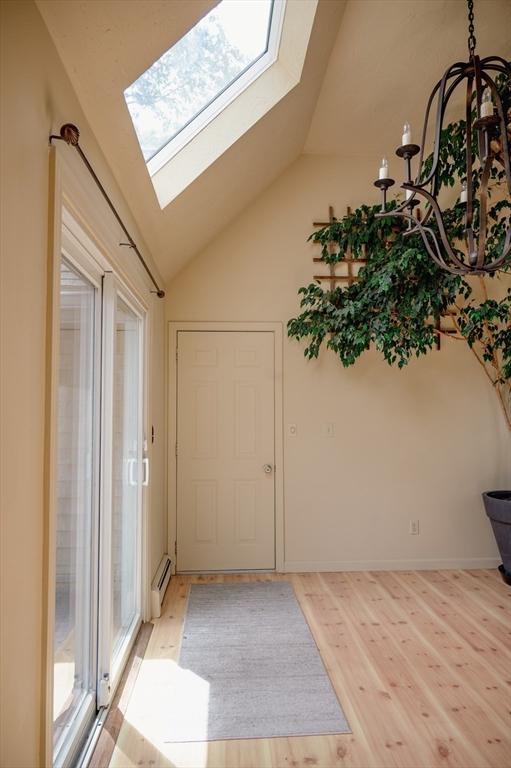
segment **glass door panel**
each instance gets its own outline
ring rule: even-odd
[[[112,586],[111,629],[111,656],[114,661],[129,638],[140,615],[140,532],[142,445],[141,330],[142,324],[140,318],[118,294],[115,301],[115,325],[113,379],[113,427],[111,564]]]
[[[57,439],[56,557],[55,621],[54,634],[54,682],[53,691],[54,749],[57,754],[84,713],[84,706],[94,698],[95,678],[93,667],[93,564],[96,499],[95,464],[96,379],[96,336],[98,289],[66,260],[62,259],[60,270],[60,305]]]
[[[100,257],[78,225],[66,213],[62,231],[58,319],[55,334],[58,344],[56,410],[56,426],[54,517],[55,543],[55,579],[53,641],[53,744],[55,768],[69,768],[76,761],[99,709],[108,705],[141,621],[142,569],[142,496],[144,405],[144,332],[145,310],[111,272],[103,272]]]

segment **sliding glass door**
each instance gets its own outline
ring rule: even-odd
[[[95,565],[97,554],[96,542],[98,513],[97,433],[99,358],[98,336],[100,287],[69,261],[62,257],[60,268],[60,316],[59,339],[57,467],[56,532],[56,568],[53,689],[54,748],[56,756],[79,734],[80,728],[94,714],[96,685],[95,672]]]
[[[114,659],[121,653],[125,642],[140,616],[140,592],[139,588],[140,554],[139,548],[140,534],[140,502],[142,455],[142,431],[140,403],[141,375],[141,319],[128,305],[120,295],[116,294],[115,303],[114,384],[113,419],[113,467],[112,544],[111,553],[113,573],[112,586],[112,614],[111,637],[112,655]]]
[[[56,434],[54,519],[55,541],[55,617],[53,629],[53,740],[55,765],[66,767],[73,764],[99,708],[107,705],[141,621],[142,569],[142,492],[145,465],[143,457],[144,398],[144,310],[112,273],[104,272],[80,238],[81,230],[71,222],[63,227],[59,273],[60,279],[58,343],[58,391],[56,399]]]
[[[100,677],[104,686],[116,684],[132,640],[141,620],[141,588],[142,490],[144,469],[143,450],[143,311],[112,274],[106,274],[104,284],[104,400],[103,419],[105,423],[104,462],[104,476],[102,502],[105,513],[102,521],[101,582],[100,606],[101,652]]]

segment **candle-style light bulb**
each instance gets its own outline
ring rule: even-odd
[[[408,145],[412,143],[412,138],[411,127],[409,123],[405,122],[403,129],[402,139],[401,144],[403,146]]]
[[[481,118],[493,116],[494,111],[494,107],[490,88],[487,86],[483,92],[481,103],[480,114]]]
[[[459,203],[461,204],[462,203],[466,204],[467,202],[467,183],[465,180],[462,184],[462,186],[459,198]]]
[[[379,179],[386,179],[390,176],[389,175],[388,161],[386,157],[382,157],[381,165],[379,169]]]

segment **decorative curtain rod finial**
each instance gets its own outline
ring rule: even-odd
[[[78,146],[80,134],[79,129],[73,124],[68,123],[61,126],[60,131],[60,135],[63,140],[68,144],[74,146]]]

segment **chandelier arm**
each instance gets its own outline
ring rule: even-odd
[[[402,185],[405,189],[410,189],[418,194],[423,196],[429,203],[433,210],[437,224],[442,244],[447,254],[449,259],[453,261],[456,266],[463,270],[466,270],[466,264],[462,261],[459,258],[453,250],[448,240],[443,219],[442,213],[436,200],[429,192],[423,189],[415,187],[410,184],[406,183]],[[436,236],[434,241],[437,241]]]
[[[483,95],[482,74],[479,57],[473,55],[472,60],[474,72],[476,99],[476,120],[482,114],[481,107]],[[481,164],[484,163],[489,150],[488,132],[477,127],[477,138],[478,154]],[[471,132],[473,128],[472,124],[472,120],[470,117]]]
[[[429,254],[436,264],[442,268],[455,275],[468,274],[474,270],[467,269],[465,265],[459,270],[451,266],[443,260],[436,236],[433,230],[423,226],[418,221],[418,227]],[[507,230],[506,239],[502,255],[485,266],[485,271],[490,272],[498,271],[505,262],[508,255],[511,255],[511,228]],[[430,235],[438,252],[437,254],[432,250],[427,240],[426,233]],[[407,214],[399,214],[403,216],[407,216]]]
[[[499,56],[489,56],[481,59],[481,67],[484,69],[491,69],[494,71],[504,72],[502,73],[511,75],[511,62]],[[496,61],[499,65],[493,65]]]
[[[423,226],[424,222],[420,222],[412,215],[403,211],[399,212],[395,209],[385,213],[377,213],[375,218],[394,217],[399,217],[413,221],[415,225],[414,229],[405,233],[406,236],[419,232],[428,253],[432,260],[442,269],[447,271],[452,274],[456,275],[465,274],[467,271],[463,262],[458,261],[460,268],[452,267],[443,257],[435,232],[428,227]],[[434,243],[435,249],[432,248],[428,238],[428,233]]]
[[[412,214],[408,214],[409,221],[415,225],[403,233],[403,237],[408,237],[418,233],[418,231],[423,222],[421,222]]]
[[[460,270],[453,267],[443,258],[436,234],[428,227],[424,227],[419,223],[419,230],[424,244],[431,258],[440,268],[449,272],[452,274],[460,274]],[[434,251],[428,240],[428,234],[429,234],[434,243],[435,249]]]
[[[441,268],[452,271],[448,264],[444,261],[434,232],[428,228],[423,227],[421,223],[411,214],[395,209],[393,211],[377,213],[375,218],[396,217],[414,221],[415,227],[415,231],[419,231],[430,256]],[[427,231],[435,242],[436,252],[432,250],[425,234]],[[408,235],[412,234],[412,231],[409,231],[404,234]]]
[[[507,135],[506,117],[503,110],[502,101],[493,81],[484,71],[482,74],[484,81],[491,90],[493,99],[496,105],[500,124],[500,137],[502,144],[502,160],[506,175],[506,179],[509,192],[511,196],[511,164],[509,146]]]
[[[484,259],[487,234],[487,213],[488,191],[488,183],[493,162],[492,154],[488,154],[484,164],[480,187],[480,199],[479,222],[479,238],[477,259],[476,268],[481,269],[484,264]]]
[[[485,266],[485,270],[494,272],[498,270],[507,263],[511,264],[511,226],[507,229],[502,252],[502,254],[487,265]]]
[[[471,117],[472,108],[473,76],[467,75],[466,103],[465,104],[466,117],[465,132],[465,169],[466,175],[467,197],[465,216],[465,231],[471,231],[473,216],[473,196],[472,173],[472,115]]]
[[[430,206],[426,211],[422,220],[422,225],[426,225],[433,214],[433,210]]]
[[[418,175],[423,165],[429,119],[432,104],[436,94],[438,93],[438,101],[433,150],[433,158],[432,167],[429,174],[426,179],[421,182],[421,186],[426,186],[429,182],[434,181],[439,159],[440,143],[440,137],[442,128],[445,109],[447,102],[445,96],[447,81],[452,77],[456,77],[456,81],[451,83],[448,92],[449,98],[455,88],[464,77],[463,73],[466,65],[457,61],[444,74],[441,80],[437,82],[431,93],[427,104],[422,135],[421,150],[419,158],[418,171]]]

